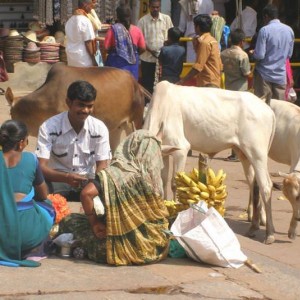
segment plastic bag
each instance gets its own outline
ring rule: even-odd
[[[287,101],[294,103],[297,99],[297,95],[294,89],[295,88],[290,88],[288,92],[287,99]]]
[[[241,250],[239,242],[235,235],[226,222],[216,210],[212,207],[208,209],[204,201],[200,201],[199,203],[188,209],[179,213],[171,228],[171,231],[181,245],[185,250],[188,256],[197,261],[206,263],[218,266],[238,268],[244,264],[247,258]]]

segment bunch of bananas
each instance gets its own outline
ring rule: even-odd
[[[180,202],[177,202],[173,200],[164,200],[164,202],[166,206],[169,213],[169,217],[171,218],[176,216],[180,211],[185,210],[189,208],[189,204],[184,204]]]
[[[226,186],[224,183],[226,177],[226,173],[221,169],[215,174],[215,173],[209,166],[206,170],[205,182],[201,182],[198,178],[203,178],[203,174],[199,174],[199,170],[195,168],[187,175],[185,172],[178,172],[175,178],[176,182],[176,191],[177,197],[179,202],[185,205],[189,205],[194,204],[201,200],[207,201],[208,207],[213,206],[223,217],[225,213],[225,208],[224,206],[227,195]]]

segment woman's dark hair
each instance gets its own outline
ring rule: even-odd
[[[23,122],[15,120],[7,120],[1,125],[0,130],[0,145],[2,146],[2,150],[4,153],[9,151],[12,150],[17,150],[18,143],[22,140],[24,140],[28,135],[28,131],[26,126]]]
[[[195,26],[199,26],[201,32],[206,33],[211,31],[212,24],[212,20],[210,16],[211,15],[205,14],[200,14],[195,17],[194,17],[193,21]]]
[[[67,94],[68,99],[72,101],[74,100],[87,101],[85,102],[94,101],[96,98],[97,92],[95,88],[89,82],[80,80],[74,82],[68,87]]]
[[[275,5],[270,4],[266,5],[263,9],[262,14],[263,16],[267,16],[271,19],[274,20],[272,19],[277,19],[278,17],[278,9]]]
[[[245,34],[243,30],[241,29],[235,29],[237,30],[233,30],[230,34],[231,44],[233,45],[237,45],[245,39]]]
[[[118,6],[116,10],[117,18],[118,22],[124,25],[128,31],[131,23],[131,10],[129,6],[125,4],[122,4]]]

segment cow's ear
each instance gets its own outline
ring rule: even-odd
[[[12,91],[10,87],[9,86],[6,90],[5,95],[5,97],[9,105],[9,106],[13,106],[14,100],[14,96]]]
[[[161,147],[162,154],[163,156],[167,156],[178,150],[179,150],[181,149],[173,146],[163,145]]]

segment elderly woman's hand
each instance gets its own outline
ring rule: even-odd
[[[106,237],[106,226],[102,223],[98,221],[92,225],[92,230],[94,234],[98,239],[102,239]]]

